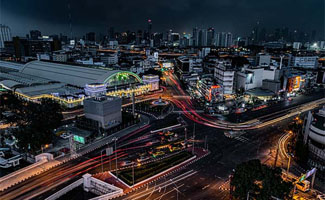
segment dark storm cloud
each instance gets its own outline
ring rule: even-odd
[[[0,23],[6,24],[10,26],[14,34],[24,35],[31,29],[38,29],[46,34],[53,33],[69,33],[69,11],[71,14],[71,18],[74,34],[79,35],[83,34],[88,31],[106,32],[108,27],[113,26],[119,30],[134,30],[146,28],[146,21],[149,17],[153,22],[153,29],[156,31],[164,31],[171,28],[181,32],[185,31],[189,31],[195,26],[202,27],[215,27],[217,31],[232,31],[240,34],[244,34],[249,32],[257,21],[267,28],[271,28],[287,26],[290,28],[297,28],[306,31],[316,30],[320,34],[324,34],[324,0],[51,0],[2,0],[0,14]],[[70,12],[67,5],[70,4]]]

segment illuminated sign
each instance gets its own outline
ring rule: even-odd
[[[84,144],[85,144],[85,138],[81,136],[75,135],[74,135],[73,139],[74,137],[74,141]]]

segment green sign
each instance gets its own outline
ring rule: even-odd
[[[305,174],[301,176],[299,180],[299,182],[303,182],[301,181],[305,180],[306,175]]]
[[[74,135],[73,139],[74,137],[74,141],[84,144],[85,144],[85,140],[84,137],[76,135]]]

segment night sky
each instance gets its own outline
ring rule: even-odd
[[[92,31],[106,33],[109,26],[113,26],[118,31],[146,29],[146,22],[148,18],[152,19],[153,25],[153,31],[165,31],[169,28],[179,32],[190,32],[194,26],[205,28],[212,26],[218,31],[229,31],[243,36],[248,35],[257,21],[268,30],[276,28],[286,26],[291,29],[297,29],[305,31],[309,33],[313,30],[317,30],[317,35],[321,36],[324,35],[324,12],[325,8],[324,4],[324,0],[0,0],[0,23],[5,24],[11,27],[13,35],[19,35],[24,36],[32,29],[38,29],[44,34],[56,34],[63,33],[68,35],[69,31],[69,11],[68,7],[69,1],[71,6],[71,16],[73,35],[80,36],[87,32]]]

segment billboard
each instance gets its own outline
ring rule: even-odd
[[[81,136],[75,135],[73,137],[74,141],[84,144],[85,144],[85,138]]]

